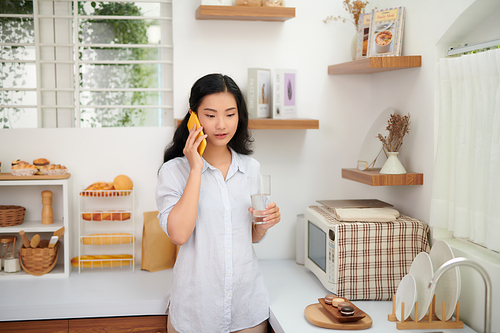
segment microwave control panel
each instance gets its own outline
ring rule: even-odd
[[[331,283],[336,283],[335,268],[335,233],[333,229],[329,229],[328,246],[328,264],[326,265],[328,270],[327,274],[328,276],[328,281]]]

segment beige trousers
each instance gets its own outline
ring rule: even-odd
[[[254,327],[234,332],[235,333],[267,333],[268,322],[267,320]],[[167,333],[178,333],[173,327],[170,320],[170,316],[168,316],[167,327]]]

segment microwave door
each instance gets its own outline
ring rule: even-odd
[[[327,250],[327,236],[325,232],[320,228],[308,220],[308,258],[313,262],[326,274],[327,267],[326,269]]]

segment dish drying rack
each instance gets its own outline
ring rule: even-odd
[[[398,322],[396,315],[396,295],[393,295],[393,305],[392,314],[388,314],[388,320],[392,322],[396,322],[396,328],[400,330],[421,329],[461,329],[464,327],[464,323],[459,320],[459,303],[457,300],[455,315],[455,320],[439,320],[435,313],[435,300],[436,296],[434,295],[431,303],[429,307],[429,312],[419,321],[417,321],[418,315],[418,302],[415,302],[415,311],[414,320],[404,320],[405,302],[401,303],[401,316],[402,320]],[[442,318],[446,318],[446,305],[443,301],[442,312]]]

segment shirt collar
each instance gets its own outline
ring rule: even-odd
[[[243,162],[241,155],[236,152],[231,148],[229,148],[231,152],[232,156],[232,161],[228,171],[227,177],[226,178],[228,179],[233,175],[239,170],[240,172],[245,173],[245,170]],[[216,170],[216,168],[212,166],[204,159],[203,160],[203,164],[204,162],[202,173],[206,171],[207,169]]]

